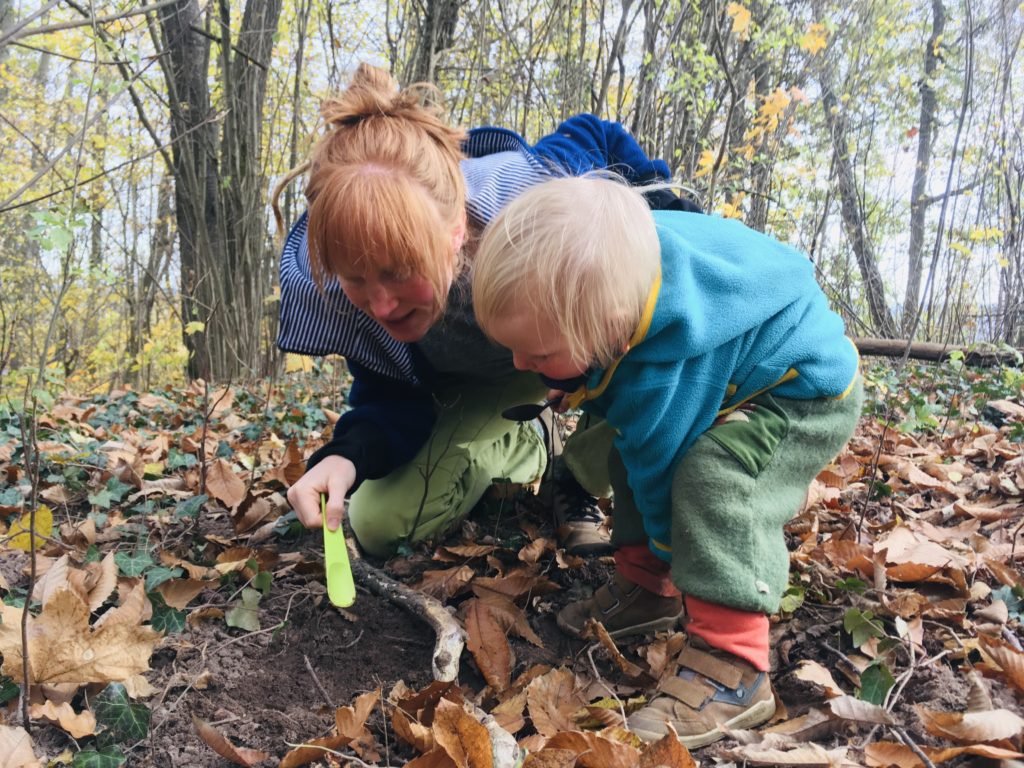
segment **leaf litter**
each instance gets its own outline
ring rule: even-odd
[[[39,420],[40,496],[48,502],[27,515],[30,485],[13,413],[0,446],[0,589],[4,594],[0,632],[0,765],[31,766],[62,755],[75,766],[368,765],[452,766],[685,766],[703,763],[900,766],[1021,759],[1024,653],[1021,649],[1024,457],[1019,372],[929,368],[905,370],[902,380],[880,365],[868,374],[869,403],[855,438],[813,484],[804,510],[790,522],[791,582],[782,613],[773,618],[773,663],[780,714],[760,732],[739,732],[692,755],[673,739],[642,745],[622,724],[658,679],[674,673],[681,632],[616,644],[598,623],[582,642],[562,637],[553,620],[562,605],[586,595],[611,574],[611,561],[570,557],[558,549],[551,524],[536,498],[523,493],[486,500],[462,529],[434,547],[419,546],[380,567],[388,575],[445,603],[468,634],[457,683],[430,681],[432,633],[413,616],[361,589],[354,607],[340,612],[326,601],[318,539],[299,530],[283,496],[344,406],[300,382],[262,396],[235,386],[208,394],[200,382],[184,390],[65,399]],[[885,409],[894,392],[908,413],[921,414],[921,403],[945,407],[949,419],[929,424]],[[28,685],[22,660],[21,621],[27,602]],[[29,551],[34,537],[36,582],[28,595]],[[22,695],[33,723],[31,735],[21,726]]]

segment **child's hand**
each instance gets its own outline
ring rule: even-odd
[[[551,406],[553,412],[560,413],[564,413],[568,408],[568,404],[565,397],[567,393],[562,390],[552,389],[547,392],[546,400],[552,400],[558,398],[559,400]]]
[[[341,524],[346,496],[356,479],[356,471],[352,462],[341,456],[328,456],[318,463],[289,488],[287,498],[302,525],[308,528],[320,528],[323,524],[320,506],[320,494],[327,494],[325,515],[328,529],[333,531]]]

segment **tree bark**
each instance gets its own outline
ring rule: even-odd
[[[896,326],[891,313],[886,305],[884,285],[877,263],[872,242],[868,232],[860,198],[858,193],[853,166],[848,147],[847,127],[842,108],[832,89],[829,76],[826,72],[821,78],[822,100],[826,122],[830,133],[844,228],[859,265],[869,308],[875,330],[888,338],[896,337]]]
[[[910,219],[908,253],[908,271],[902,321],[902,331],[905,336],[912,336],[919,315],[920,290],[922,281],[925,219],[929,203],[926,191],[936,129],[935,116],[937,105],[933,80],[938,70],[941,59],[937,49],[941,43],[945,24],[945,11],[942,0],[932,0],[933,21],[932,32],[925,46],[925,60],[924,75],[920,85],[921,102],[918,132],[917,156],[911,193]]]
[[[260,359],[260,328],[270,284],[261,153],[261,133],[268,62],[281,8],[281,0],[250,0],[246,6],[237,41],[232,47],[227,0],[218,2],[221,35],[221,83],[227,109],[223,118],[213,113],[208,82],[210,40],[203,30],[199,0],[181,0],[159,11],[162,46],[166,53],[161,59],[170,99],[175,201],[181,267],[183,323],[202,322],[204,329],[185,333],[184,341],[190,352],[188,371],[190,378],[227,379],[258,371]],[[217,122],[224,120],[219,141]]]
[[[416,32],[416,42],[412,57],[406,68],[406,75],[404,79],[406,83],[423,82],[435,82],[436,77],[435,72],[438,53],[451,47],[460,10],[462,4],[460,0],[425,0],[424,10]]]

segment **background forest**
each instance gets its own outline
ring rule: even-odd
[[[572,113],[590,111],[625,124],[652,155],[667,159],[678,179],[705,208],[765,230],[807,252],[853,335],[971,343],[983,340],[1024,345],[1024,137],[1022,133],[1024,7],[1012,0],[810,0],[726,2],[687,0],[333,0],[158,0],[147,5],[71,0],[0,0],[0,385],[12,396],[61,388],[93,393],[128,384],[143,388],[193,377],[238,381],[269,373],[281,363],[275,350],[277,245],[267,197],[276,180],[301,161],[317,129],[318,105],[362,59],[388,66],[402,82],[429,80],[441,86],[455,124],[508,126],[535,141]],[[283,198],[289,223],[303,210],[298,183]]]

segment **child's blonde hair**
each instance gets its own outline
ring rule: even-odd
[[[313,147],[308,162],[290,172],[274,192],[274,204],[284,186],[307,169],[308,237],[311,273],[320,288],[330,276],[358,269],[367,262],[378,268],[424,277],[434,288],[436,311],[441,313],[450,287],[461,266],[451,235],[465,218],[465,185],[460,166],[463,132],[448,125],[442,117],[439,95],[435,87],[421,83],[401,90],[387,71],[362,63],[344,93],[323,103],[320,114],[327,130]]]
[[[653,282],[660,271],[660,246],[653,218],[641,193],[607,172],[578,177],[554,179],[527,190],[511,203],[487,226],[473,261],[473,303],[478,322],[486,334],[493,321],[527,312],[551,321],[567,341],[574,363],[605,366],[623,353],[639,323]]]

